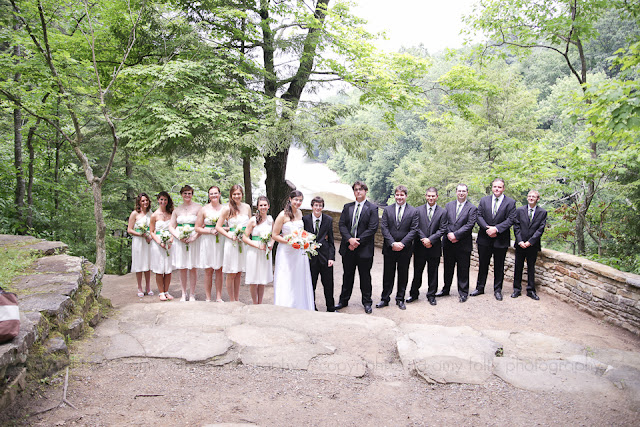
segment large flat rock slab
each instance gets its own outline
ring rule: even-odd
[[[54,255],[42,258],[35,261],[33,265],[34,270],[39,273],[82,273],[82,262],[81,258],[68,255]]]
[[[78,272],[73,273],[67,273],[59,274],[55,273],[47,274],[38,274],[19,276],[14,280],[14,284],[15,288],[20,290],[21,294],[30,293],[49,293],[54,292],[63,295],[72,296],[78,289],[82,281],[82,275]]]
[[[398,352],[404,366],[422,377],[430,383],[458,383],[481,384],[493,375],[493,360],[501,347],[500,344],[484,336],[479,332],[469,327],[449,327],[425,325],[403,325],[402,329],[405,334],[399,337],[397,342]]]
[[[363,376],[376,360],[392,360],[395,349],[396,324],[389,320],[366,315],[359,316],[312,312],[266,305],[246,306],[240,303],[174,302],[127,305],[97,327],[89,359],[94,362],[123,358],[144,357],[178,358],[190,362],[221,361],[225,363],[241,363],[254,366],[307,370],[314,372],[358,377]]]
[[[19,247],[22,249],[37,253],[43,256],[65,253],[68,249],[68,245],[62,242],[56,241],[47,241],[42,239],[38,239],[31,236],[5,235],[0,235],[0,247],[7,246]]]

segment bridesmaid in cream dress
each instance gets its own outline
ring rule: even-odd
[[[159,208],[151,215],[150,226],[150,234],[154,241],[151,245],[150,262],[151,271],[156,275],[156,282],[159,293],[159,299],[162,301],[172,300],[173,298],[169,292],[169,286],[171,281],[172,271],[172,244],[175,237],[171,236],[168,242],[162,242],[161,235],[164,231],[168,232],[172,213],[174,209],[173,201],[167,192],[161,191],[157,197]]]
[[[131,272],[135,272],[138,286],[138,297],[143,297],[145,293],[152,296],[153,292],[150,288],[150,272],[149,259],[151,238],[148,229],[150,218],[150,201],[149,196],[145,193],[140,193],[136,199],[135,210],[131,212],[128,222],[127,233],[132,236],[132,255]],[[142,279],[144,275],[146,286],[146,292],[142,291]]]
[[[197,281],[197,268],[199,260],[199,243],[198,239],[199,235],[195,230],[195,223],[197,218],[197,214],[202,206],[192,201],[194,190],[189,185],[185,185],[180,191],[181,196],[183,200],[183,204],[177,207],[172,214],[170,231],[174,238],[173,269],[180,271],[180,280],[182,288],[182,295],[180,301],[187,301],[187,283],[190,283],[189,301],[196,301],[195,293]],[[181,233],[187,227],[194,229],[189,236],[181,239]]]
[[[238,301],[239,297],[240,285],[242,272],[245,271],[245,252],[243,246],[242,240],[237,238],[236,230],[244,230],[251,215],[251,210],[250,206],[242,201],[244,195],[242,186],[236,184],[231,187],[230,192],[230,199],[228,205],[223,208],[222,213],[215,228],[228,239],[225,242],[223,264],[223,272],[227,275],[226,279],[227,291],[229,295],[230,301]],[[223,228],[225,221],[230,226],[228,231]]]
[[[222,302],[222,286],[223,274],[222,270],[225,238],[216,229],[217,218],[220,217],[223,207],[220,203],[221,192],[218,186],[211,186],[208,191],[209,203],[203,206],[198,213],[196,224],[196,230],[200,235],[200,254],[198,268],[205,269],[205,293],[207,302],[211,301],[212,296],[213,276],[215,272],[216,302]]]
[[[274,241],[270,238],[266,244],[262,241],[261,236],[271,232],[273,223],[273,218],[267,214],[269,209],[269,203],[268,198],[264,196],[260,196],[257,200],[257,210],[256,215],[249,220],[248,224],[243,237],[246,249],[246,263],[245,284],[249,285],[253,304],[262,304],[264,293],[265,285],[273,281],[273,269],[271,251]]]

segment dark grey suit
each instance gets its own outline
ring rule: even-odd
[[[516,205],[514,200],[505,195],[494,217],[492,211],[492,207],[494,195],[482,197],[478,209],[477,222],[480,227],[478,234],[477,240],[479,264],[478,269],[478,276],[476,288],[480,293],[484,291],[490,263],[492,255],[494,262],[494,292],[501,292],[504,278],[504,265],[507,249],[510,244],[510,229],[515,220]],[[495,226],[498,230],[498,235],[494,238],[487,236],[486,231],[489,226]]]
[[[327,214],[322,214],[318,233],[316,234],[313,213],[303,216],[304,229],[316,235],[316,241],[322,245],[317,249],[318,254],[310,258],[310,267],[315,301],[315,293],[318,277],[320,275],[323,287],[327,310],[329,312],[335,311],[334,296],[333,297],[334,287],[333,267],[328,267],[328,260],[335,260],[335,251],[333,227],[333,218]]]
[[[447,216],[444,208],[434,205],[431,221],[428,215],[429,204],[425,204],[417,208],[419,221],[417,233],[414,245],[414,272],[412,284],[410,292],[410,296],[417,299],[419,295],[419,290],[422,284],[422,277],[425,266],[428,266],[428,284],[427,297],[434,297],[437,291],[438,285],[438,269],[442,252],[442,236],[445,236],[447,232]],[[432,245],[430,248],[426,248],[420,240],[428,237]]]
[[[345,204],[339,221],[339,228],[341,236],[341,241],[339,251],[342,257],[343,267],[343,282],[339,302],[343,307],[347,306],[352,293],[356,267],[358,268],[363,306],[371,306],[372,302],[371,268],[373,263],[374,251],[374,238],[379,224],[378,207],[368,201],[364,201],[360,214],[355,237],[351,233],[352,224],[355,207],[355,202]],[[360,238],[360,245],[354,250],[350,251],[348,240],[352,237]]]
[[[515,242],[514,291],[521,292],[521,285],[524,263],[526,258],[528,275],[527,286],[527,292],[535,292],[535,265],[538,253],[541,249],[541,237],[544,232],[546,225],[547,211],[540,207],[536,206],[532,222],[529,220],[528,211],[528,204],[517,209],[514,225]],[[527,248],[521,248],[518,243],[527,241],[532,245]]]
[[[406,287],[408,282],[408,271],[411,258],[413,242],[417,233],[418,223],[417,209],[405,203],[403,215],[400,222],[397,221],[396,214],[396,204],[391,205],[386,207],[383,212],[381,226],[381,231],[384,238],[383,251],[384,260],[383,271],[383,289],[381,297],[381,301],[389,302],[394,285],[396,268],[398,272],[398,283],[396,295],[396,301],[400,301],[404,302]],[[393,251],[392,246],[396,242],[404,243],[404,248],[400,251]]]
[[[456,217],[457,200],[446,204],[445,208],[447,219],[447,229],[443,239],[444,277],[444,285],[442,291],[443,294],[449,294],[456,265],[457,264],[458,293],[462,297],[468,296],[469,290],[469,278],[470,258],[473,244],[472,235],[472,231],[477,219],[477,209],[472,203],[467,200],[461,210],[460,214]],[[448,239],[447,234],[453,232],[458,241],[454,244]]]

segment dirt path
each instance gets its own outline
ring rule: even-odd
[[[10,411],[0,415],[0,423],[12,422],[28,425],[199,425],[219,423],[247,423],[263,425],[524,425],[637,425],[638,409],[618,397],[578,393],[533,392],[517,389],[496,378],[482,385],[451,384],[447,385],[432,385],[401,370],[357,378],[319,375],[304,371],[234,365],[217,366],[209,363],[188,363],[179,360],[140,358],[120,359],[97,364],[84,361],[92,346],[91,338],[74,344],[68,398],[78,409],[58,406],[62,393],[63,377],[59,375],[46,384],[26,391]],[[468,325],[475,328],[538,332],[574,342],[588,349],[605,347],[631,351],[640,350],[640,339],[628,332],[600,321],[540,291],[541,300],[537,302],[525,297],[497,302],[491,294],[471,299],[462,305],[455,296],[440,299],[434,308],[424,300],[424,288],[419,302],[410,304],[404,312],[393,306],[374,310],[372,316],[382,316],[399,323],[423,323],[450,326]],[[111,299],[117,316],[118,309],[129,304],[161,304],[156,297],[137,298],[134,276],[104,277],[103,295]],[[374,266],[374,303],[381,293],[382,255],[377,253]],[[357,283],[350,305],[342,313],[363,314]],[[335,275],[337,296],[341,282],[341,264],[338,259]],[[249,289],[242,287],[241,302],[250,303]],[[322,292],[317,290],[318,309],[325,310]],[[179,284],[176,277],[172,286],[173,296],[179,296]],[[264,301],[272,301],[273,289],[268,287]],[[204,293],[199,280],[197,298],[203,301]],[[49,411],[33,416],[28,415],[54,407]],[[508,283],[504,293],[510,295],[511,287]],[[389,353],[389,359],[398,359],[397,354]],[[185,304],[175,300],[167,304]]]

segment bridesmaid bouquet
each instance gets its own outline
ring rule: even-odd
[[[232,234],[236,236],[237,240],[235,241],[234,242],[234,246],[237,244],[239,250],[239,254],[243,252],[242,247],[243,246],[242,241],[242,237],[246,228],[247,227],[237,227],[236,229],[232,230],[230,230]]]
[[[270,249],[269,249],[268,245],[271,239],[272,233],[270,232],[265,232],[260,235],[260,242],[265,244],[265,250],[266,258],[268,261],[269,257],[269,253]]]
[[[135,230],[141,233],[143,235],[140,237],[145,237],[148,235],[149,231],[149,226],[146,222],[144,223],[136,223],[135,228]],[[148,241],[147,243],[149,244],[150,242]]]
[[[185,224],[179,227],[180,231],[179,238],[180,240],[185,239],[190,237],[191,235],[195,230],[196,229],[189,224]],[[186,248],[186,251],[189,251],[189,244],[187,243],[185,244]]]
[[[305,230],[294,230],[291,234],[284,237],[288,242],[291,247],[297,250],[300,250],[310,258],[313,256],[317,255],[317,249],[322,245],[315,241],[316,236],[314,234],[310,233]]]
[[[169,258],[170,254],[168,247],[167,249],[167,244],[170,240],[171,239],[171,235],[169,231],[167,230],[162,230],[159,235],[161,240],[161,242],[165,244],[165,252]]]
[[[206,216],[206,217],[214,226],[217,224],[219,217],[219,215],[217,214],[211,214]],[[216,243],[220,243],[219,238],[219,234],[216,234]]]

